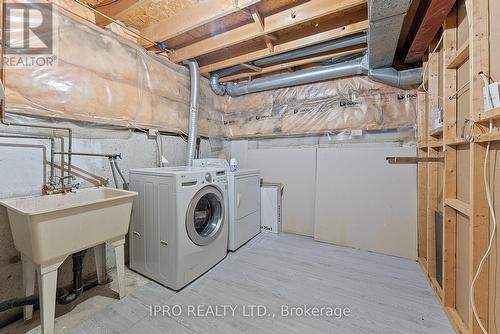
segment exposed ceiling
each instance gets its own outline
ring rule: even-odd
[[[141,35],[155,42],[165,42],[168,48],[175,50],[167,55],[171,61],[179,63],[186,59],[195,58],[199,63],[202,74],[207,76],[209,72],[249,61],[358,33],[368,29],[367,0],[361,0],[86,0],[87,4],[100,12],[120,21],[126,25],[139,30]],[[239,74],[241,78],[255,77],[270,73],[293,70],[335,55],[317,55],[309,61],[304,59],[268,69],[251,67]],[[109,24],[109,20],[96,14],[96,24],[103,26]],[[140,39],[140,44],[147,48],[154,49],[152,43]],[[366,46],[360,45],[352,48],[353,52],[363,51]],[[351,50],[339,50],[344,54]]]
[[[206,76],[211,72],[239,64],[248,64],[247,69],[231,75],[230,80],[240,80],[315,66],[321,61],[335,56],[364,51],[367,45],[358,45],[328,54],[316,55],[303,59],[297,59],[276,65],[263,67],[255,67],[248,63],[261,58],[356,34],[369,29],[367,0],[85,0],[91,7],[137,30],[150,41],[139,40],[141,45],[152,50],[157,48],[149,41],[164,42],[171,51],[166,56],[173,62],[180,63],[184,60],[194,58],[199,62],[201,73]],[[402,18],[392,26],[400,26],[391,39],[391,48],[395,49],[401,28]],[[400,58],[414,45],[409,43],[404,50],[400,47],[395,58]],[[101,26],[109,24],[109,20],[97,14],[96,23]],[[399,11],[405,16],[410,0],[405,0]],[[372,0],[372,7],[391,2],[377,1]],[[411,35],[410,29],[403,27],[403,33],[407,36]],[[388,9],[384,4],[384,12],[394,11],[391,4]],[[415,2],[434,2],[431,0],[413,0]],[[383,32],[378,37],[380,42],[384,41]],[[388,57],[387,62],[392,62],[392,57]],[[418,32],[420,27],[411,28]],[[410,24],[422,24],[418,21]],[[229,79],[222,77],[222,82]]]

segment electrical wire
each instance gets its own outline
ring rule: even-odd
[[[489,211],[492,218],[493,226],[490,238],[488,247],[485,253],[480,262],[474,277],[471,284],[470,291],[470,301],[474,316],[479,326],[484,334],[488,334],[488,333],[478,314],[475,302],[474,289],[476,282],[480,275],[482,271],[484,265],[491,253],[495,236],[496,235],[497,225],[496,215],[491,192],[487,176],[490,148],[491,142],[489,141],[487,145],[483,169],[483,177]],[[485,87],[488,87],[488,95],[491,101],[491,95],[489,91],[489,79],[485,76],[483,72],[479,73],[485,84]],[[492,133],[493,129],[493,123],[491,120],[489,123],[489,132]]]
[[[443,31],[439,40],[434,49],[430,55],[426,65],[424,69],[423,76],[424,79],[421,86],[425,93],[430,96],[434,96],[426,89],[425,84],[425,79],[428,68],[431,61],[435,53],[442,42],[444,37],[444,33]],[[444,98],[438,95],[437,94],[437,98],[444,100]]]

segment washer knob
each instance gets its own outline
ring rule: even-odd
[[[212,183],[212,175],[210,173],[206,173],[205,176],[205,180],[210,183],[211,181]]]

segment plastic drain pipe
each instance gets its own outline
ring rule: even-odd
[[[199,97],[200,77],[200,73],[198,63],[194,60],[187,60],[182,62],[189,67],[190,73],[191,90],[190,99],[190,106],[189,129],[188,139],[187,158],[187,166],[192,166],[196,150],[197,129],[198,125]]]

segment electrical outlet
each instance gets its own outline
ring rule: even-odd
[[[148,131],[148,135],[152,137],[156,137],[157,136],[159,131],[156,129],[149,129]]]
[[[490,110],[494,108],[500,107],[500,84],[497,82],[493,82],[495,83],[492,83],[487,86],[483,87],[484,111],[485,110],[486,111]]]

